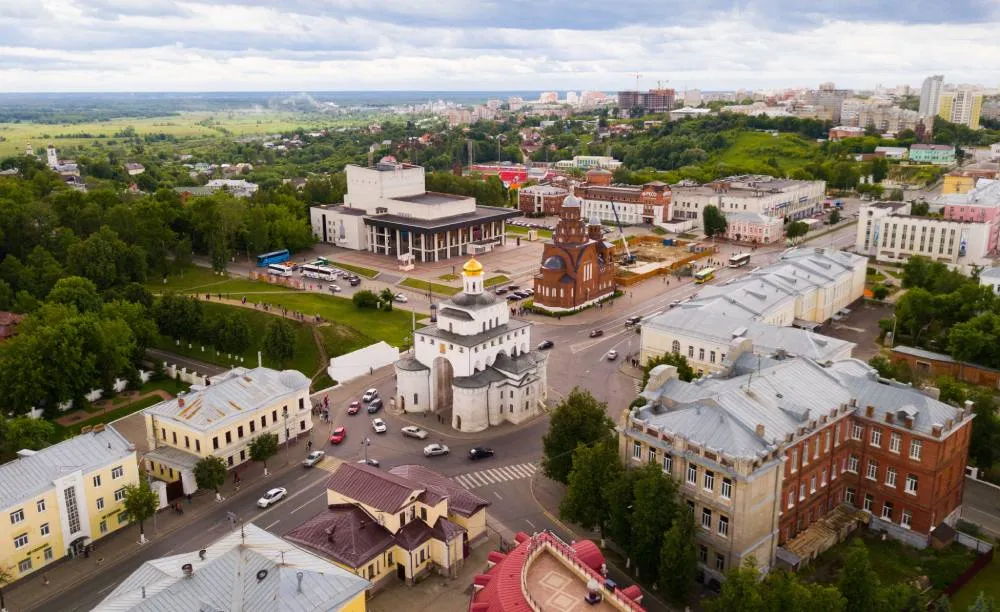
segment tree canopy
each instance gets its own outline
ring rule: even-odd
[[[573,453],[578,444],[590,445],[611,440],[614,424],[606,413],[607,405],[593,397],[589,391],[574,388],[556,407],[551,414],[549,429],[543,438],[543,470],[547,476],[564,484],[568,482],[572,467]]]

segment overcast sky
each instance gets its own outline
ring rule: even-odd
[[[0,91],[230,91],[425,90],[612,90],[634,88],[638,71],[643,89],[661,80],[673,88],[725,89],[812,86],[827,80],[845,87],[918,85],[927,74],[944,73],[948,82],[1000,86],[1000,0],[246,0],[230,3],[217,0],[0,0]]]

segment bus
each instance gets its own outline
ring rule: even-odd
[[[285,262],[290,258],[290,252],[286,249],[282,249],[282,250],[261,254],[257,256],[257,267],[264,267]]]
[[[291,277],[293,274],[291,268],[284,265],[276,264],[271,265],[267,266],[267,272],[269,275],[283,277]]]
[[[744,253],[730,257],[728,267],[732,268],[736,268],[741,267],[747,265],[750,261],[750,253]]]
[[[313,264],[302,264],[299,269],[303,276],[307,278],[329,281],[334,281],[337,277],[337,271],[329,267]]]
[[[716,270],[713,268],[704,268],[694,274],[695,284],[701,284],[706,283],[714,278],[714,274]]]

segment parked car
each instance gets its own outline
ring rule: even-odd
[[[378,390],[374,388],[369,388],[364,392],[362,399],[363,402],[367,403],[371,401],[379,396]]]
[[[534,294],[534,290],[529,288],[530,289],[523,289],[520,291],[530,297]]]
[[[512,293],[508,295],[506,299],[509,301],[516,301],[520,299],[521,299],[516,293]]]
[[[673,308],[681,304],[681,301],[679,300],[674,300],[670,302],[669,307],[669,308]]]
[[[495,452],[492,448],[479,446],[480,447],[473,447],[469,452],[469,460],[476,460],[494,456]]]
[[[328,288],[331,293],[338,293],[342,291],[342,290],[338,285],[334,284],[329,284]]]
[[[445,455],[449,454],[450,450],[447,445],[436,443],[428,445],[423,449],[423,454],[428,457],[441,455]]]
[[[515,296],[519,299],[523,299],[528,297],[528,294],[527,294],[520,290],[516,291],[511,294]]]
[[[502,295],[508,292],[507,288],[503,288],[502,287],[495,290],[495,294],[498,295]]]
[[[387,426],[385,422],[380,418],[376,418],[371,421],[372,428],[375,432],[380,434],[387,432]]]
[[[362,281],[358,278],[351,278],[348,282],[351,287],[356,287],[360,285]]]
[[[287,496],[287,489],[279,487],[268,490],[257,502],[257,505],[262,508],[266,508]]]
[[[515,284],[510,284],[512,285],[508,285],[507,289],[510,291],[515,291],[519,289],[519,286]]]
[[[383,408],[383,403],[381,399],[377,397],[368,404],[367,411],[370,414],[374,414]]]
[[[374,458],[369,458],[367,459],[362,459],[357,461],[358,464],[365,464],[377,468],[381,466],[378,460]]]
[[[595,338],[603,336],[604,333],[603,330],[597,329],[590,331],[589,337],[591,338]]]
[[[408,303],[408,299],[404,294],[400,293],[399,293],[394,296],[394,301],[398,303]]]
[[[359,412],[361,404],[359,401],[356,400],[351,402],[347,410],[347,415],[355,415]]]
[[[339,444],[343,442],[346,437],[346,428],[343,426],[335,428],[330,437],[330,444]]]
[[[634,316],[627,318],[625,322],[625,326],[628,327],[638,324],[642,320],[642,316]]]
[[[429,434],[427,431],[415,426],[405,426],[400,429],[402,435],[406,437],[410,437],[422,440],[427,438]]]
[[[544,340],[538,344],[537,347],[538,350],[546,350],[551,348],[554,346],[554,342],[550,340]]]
[[[614,349],[612,349],[608,351],[607,356],[606,354],[607,359],[612,361],[616,359],[618,355],[617,351]]]
[[[302,463],[304,467],[312,467],[319,463],[325,456],[325,451],[317,450],[309,453]]]

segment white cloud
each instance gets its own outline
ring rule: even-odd
[[[374,4],[364,0],[247,0],[238,4],[191,0],[155,0],[142,3],[120,0],[45,0],[13,12],[4,2],[0,8],[0,91],[198,91],[455,89],[459,90],[616,89],[634,86],[634,72],[642,73],[644,87],[663,79],[671,86],[709,89],[814,85],[825,80],[852,87],[919,82],[927,74],[944,73],[950,82],[1000,83],[1000,68],[993,59],[1000,57],[1000,17],[979,0],[957,0],[962,5],[982,5],[961,18],[979,15],[982,22],[930,24],[910,14],[880,21],[862,13],[864,5],[848,0],[831,9],[829,0],[815,0],[813,12],[788,13],[791,0],[706,0],[698,15],[681,7],[693,4],[634,0],[633,11],[611,3],[497,0],[439,0],[433,3],[392,0]],[[578,15],[591,9],[601,14],[609,5],[627,16],[646,6],[652,14],[616,18],[616,25],[595,29],[592,17],[582,21]],[[653,19],[665,5],[677,18]],[[872,15],[891,13],[875,1]],[[541,22],[538,16],[559,14],[565,17]],[[853,8],[859,17],[849,19],[839,14]]]

